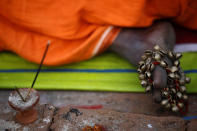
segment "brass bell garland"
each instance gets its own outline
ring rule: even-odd
[[[143,87],[145,87],[146,92],[150,92],[154,87],[154,81],[152,80],[153,76],[152,71],[153,73],[155,66],[159,66],[166,70],[166,72],[168,76],[167,81],[167,85],[165,88],[161,89],[161,99],[162,97],[161,104],[165,109],[170,109],[174,112],[185,110],[187,103],[188,97],[186,93],[186,89],[185,85],[186,83],[190,83],[191,79],[190,78],[185,76],[184,72],[181,70],[180,65],[179,59],[182,57],[182,53],[174,53],[171,51],[166,52],[159,47],[159,45],[155,45],[153,51],[149,50],[145,51],[145,53],[142,57],[142,61],[139,62],[139,66],[138,70],[139,74],[139,78]],[[170,61],[171,59],[172,64],[170,67],[165,60],[166,60],[167,57]]]

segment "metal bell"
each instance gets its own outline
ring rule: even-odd
[[[159,52],[162,56],[166,55],[166,52],[162,50],[159,50]]]
[[[145,62],[146,66],[147,65],[151,64],[152,59],[151,58],[147,58]]]
[[[176,91],[173,87],[171,90],[175,95]]]
[[[168,100],[166,99],[161,101],[161,105],[163,105],[163,106],[168,104]]]
[[[145,87],[147,86],[147,81],[143,80],[142,79],[141,84],[144,88]]]
[[[171,72],[173,72],[173,73],[179,70],[178,69],[176,66],[172,66],[171,68]]]
[[[177,94],[176,94],[178,98],[182,98],[182,93],[181,92],[177,92]]]
[[[146,65],[144,64],[143,63],[140,67],[140,68],[143,72],[146,68]]]
[[[176,100],[173,99],[172,102],[174,104],[176,104]]]
[[[174,58],[174,56],[173,52],[169,51],[168,54],[168,55],[170,58]]]
[[[175,74],[173,73],[169,73],[168,76],[173,79],[175,78]]]
[[[175,78],[178,79],[181,77],[176,73],[175,74]]]
[[[167,68],[167,63],[165,61],[161,61],[160,64],[161,66],[165,68],[166,66]]]
[[[164,107],[168,109],[172,106],[169,104],[169,103]]]
[[[153,71],[154,67],[155,67],[154,64],[150,63],[152,64],[149,64],[148,69],[149,71]]]
[[[175,105],[172,106],[172,111],[175,112],[176,112],[180,109]]]
[[[152,55],[152,51],[150,50],[146,50],[145,53],[147,56],[151,56]]]
[[[147,56],[145,55],[143,55],[141,56],[142,60],[146,60],[147,58]]]
[[[145,75],[143,74],[139,74],[139,78],[140,80],[144,80],[145,79]]]
[[[179,81],[180,85],[185,85],[185,80],[181,79]]]
[[[151,90],[151,86],[147,86],[146,88],[146,92],[149,92]]]
[[[187,100],[188,98],[188,96],[184,94],[183,97],[184,100]]]
[[[174,60],[174,65],[177,66],[181,65],[180,64],[180,63],[177,59],[175,62]]]
[[[179,102],[178,105],[180,108],[183,108],[184,104]]]
[[[147,71],[146,70],[145,74],[149,79],[151,76],[151,72]]]
[[[137,68],[138,73],[142,73],[142,70],[138,68],[138,70]]]
[[[154,55],[154,59],[157,61],[159,61],[161,59],[161,55],[159,53],[155,53]]]
[[[165,96],[168,96],[170,94],[166,91],[164,91],[161,93]]]
[[[154,48],[156,51],[159,51],[160,49],[159,45],[155,45]]]
[[[144,65],[144,61],[140,61],[138,64],[139,64],[140,67],[143,63]]]
[[[186,90],[186,87],[184,86],[180,86],[180,90],[183,92],[187,91]]]
[[[190,77],[186,77],[185,80],[186,83],[190,83],[191,79]]]
[[[180,59],[182,56],[182,54],[180,53],[176,53],[175,55],[176,59]]]

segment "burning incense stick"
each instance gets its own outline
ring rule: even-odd
[[[32,88],[33,88],[36,81],[39,73],[43,64],[44,60],[48,50],[49,44],[50,46],[50,41],[48,41],[47,45],[44,52],[43,56],[38,69],[35,77],[30,89],[29,90],[27,96],[25,97],[25,101],[27,99],[29,95]]]
[[[15,88],[20,97],[23,101],[24,103],[26,101],[23,97],[18,88],[15,86]]]

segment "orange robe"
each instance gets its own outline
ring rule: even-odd
[[[110,46],[118,34],[121,27],[147,27],[151,25],[155,19],[170,19],[174,22],[182,26],[192,29],[197,29],[197,0],[0,0],[0,50],[6,50],[11,51],[32,62],[39,63],[43,54],[47,41],[50,40],[51,44],[46,58],[44,64],[49,65],[58,65],[76,62],[88,59],[103,51]]]

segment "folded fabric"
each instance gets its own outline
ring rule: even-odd
[[[131,92],[144,92],[144,90],[139,83],[138,74],[135,68],[126,60],[122,58],[111,52],[107,52],[90,60],[74,64],[67,65],[55,67],[43,67],[39,75],[35,84],[35,88],[43,90],[73,90],[106,91]],[[37,71],[38,65],[29,62],[14,54],[7,52],[0,52],[0,89],[11,89],[15,86],[20,87],[30,87],[35,76]],[[197,61],[195,60],[197,57],[197,53],[189,53],[183,53],[183,57],[181,60],[181,65],[187,76],[191,77],[191,83],[187,85],[187,93],[197,93]]]
[[[45,48],[47,41],[51,40],[51,45],[44,63],[48,65],[57,65],[64,64],[86,60],[100,53],[112,44],[119,31],[119,28],[126,27],[136,28],[143,27],[150,27],[155,20],[170,19],[172,22],[190,29],[197,29],[197,0],[171,0],[96,0],[52,0],[0,0],[0,50],[8,50],[15,53],[28,60],[38,64]]]

